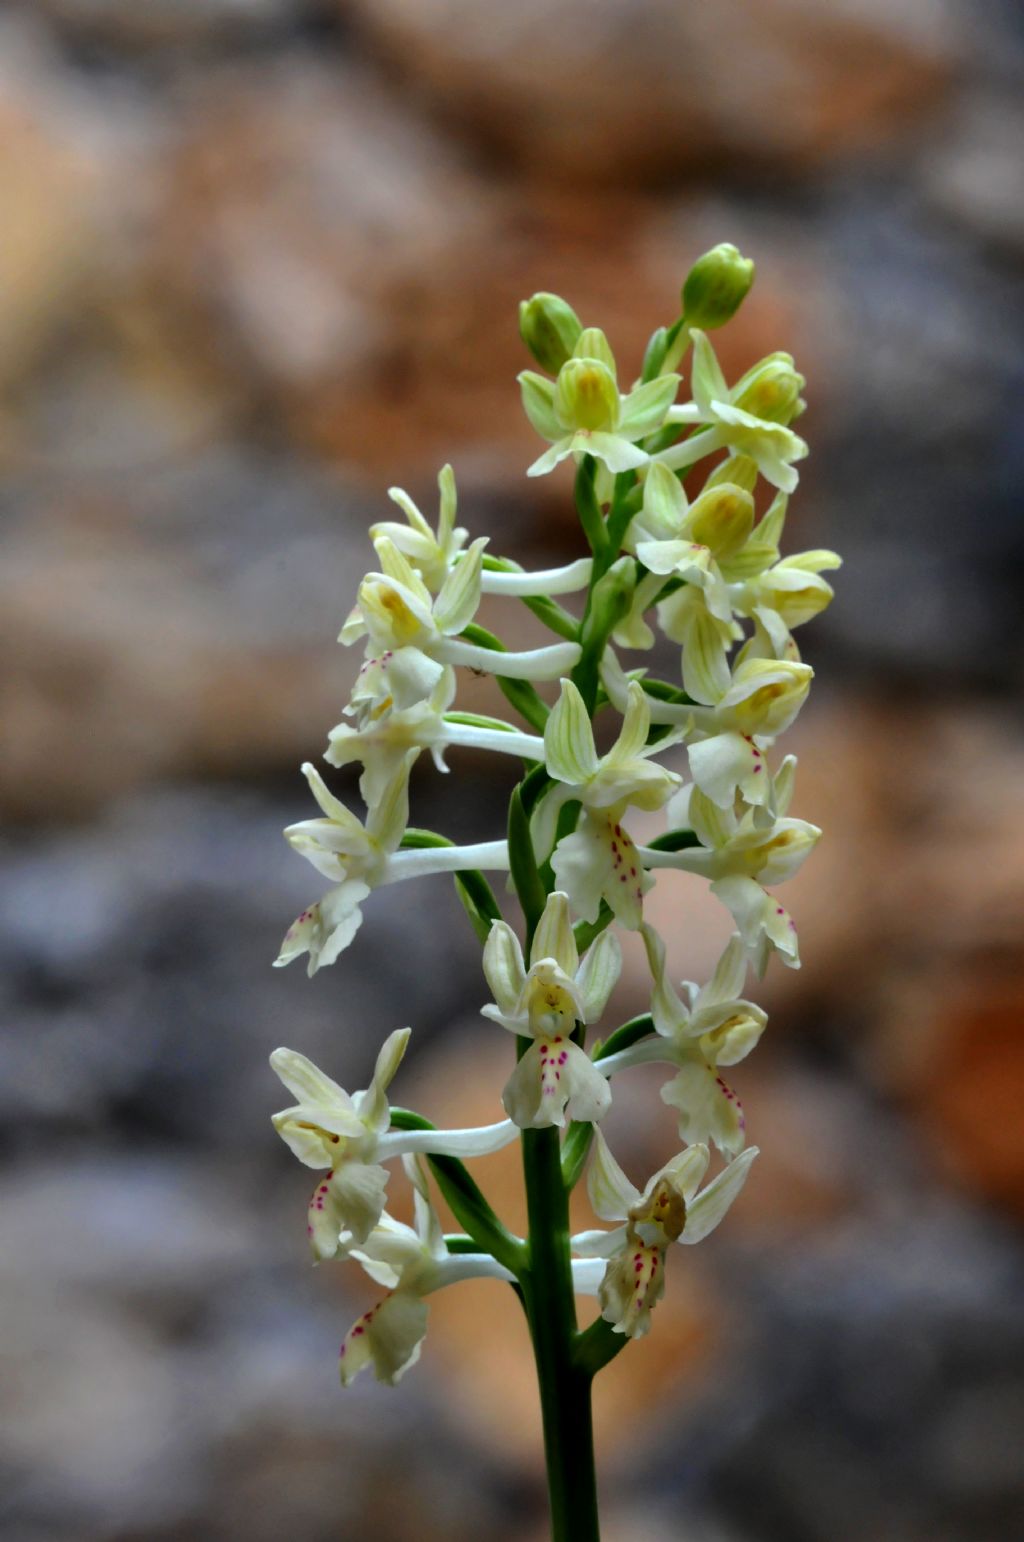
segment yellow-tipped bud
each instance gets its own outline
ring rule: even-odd
[[[520,335],[538,365],[555,376],[571,355],[582,330],[582,325],[572,307],[559,296],[546,292],[537,292],[530,300],[521,302],[519,310]]]
[[[682,289],[682,309],[687,325],[706,331],[722,326],[734,315],[754,282],[755,266],[752,260],[744,258],[735,246],[729,243],[721,243],[702,255],[693,266],[687,276]]]
[[[805,404],[800,397],[800,392],[805,384],[805,378],[795,368],[792,356],[786,353],[777,353],[769,356],[751,369],[738,383],[733,396],[734,405],[765,421],[787,425],[804,410]]]
[[[754,503],[751,494],[738,486],[723,483],[704,490],[689,509],[685,522],[686,533],[694,541],[709,548],[716,558],[724,558],[732,555],[742,547],[753,527],[754,515]]]
[[[614,377],[606,365],[595,358],[572,358],[559,371],[555,394],[555,412],[567,430],[614,431],[619,419],[620,401]]]

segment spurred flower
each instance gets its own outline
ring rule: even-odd
[[[607,1079],[571,1037],[577,1024],[594,1022],[600,1017],[621,970],[621,954],[617,938],[610,930],[601,933],[581,961],[573,932],[567,895],[557,891],[549,897],[534,936],[529,970],[525,966],[520,942],[505,921],[494,922],[484,951],[483,968],[495,1002],[483,1008],[483,1014],[518,1036],[534,1040],[519,1060],[503,1092],[503,1105],[510,1116],[522,1129],[564,1125],[567,1112],[570,1119],[597,1122],[606,1112],[611,1100]]]

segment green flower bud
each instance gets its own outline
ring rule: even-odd
[[[553,376],[571,356],[582,329],[581,323],[571,306],[557,295],[539,291],[528,301],[521,302],[519,310],[520,335],[536,361]]]
[[[736,312],[752,286],[755,272],[754,261],[743,257],[736,247],[728,243],[721,243],[702,255],[693,266],[687,276],[682,289],[682,307],[687,325],[707,331],[724,325]]]
[[[765,421],[787,425],[805,409],[805,404],[800,397],[800,392],[805,384],[805,378],[795,368],[791,354],[779,352],[768,356],[745,374],[737,384],[733,394],[734,405]]]
[[[605,364],[593,358],[573,358],[563,365],[558,375],[555,393],[555,413],[566,430],[614,431],[619,419],[620,401],[614,377]]]

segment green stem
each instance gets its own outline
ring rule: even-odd
[[[555,1128],[524,1130],[522,1144],[529,1227],[529,1265],[522,1278],[524,1301],[531,1332],[540,1391],[553,1542],[600,1542],[590,1396],[591,1370],[573,1351],[578,1339],[570,1257],[567,1195],[562,1180],[559,1138]]]

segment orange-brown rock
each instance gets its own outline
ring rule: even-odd
[[[344,0],[343,7],[398,80],[474,143],[528,168],[538,178],[566,183],[647,183],[732,166],[799,169],[901,132],[935,100],[943,83],[949,43],[950,12],[943,0],[926,0],[896,9],[854,0],[822,7],[791,0],[725,0],[713,6],[681,6],[670,0],[644,0],[626,7],[613,0],[579,0],[553,8],[542,0],[526,0],[513,8],[492,1],[467,7],[452,0]]]

